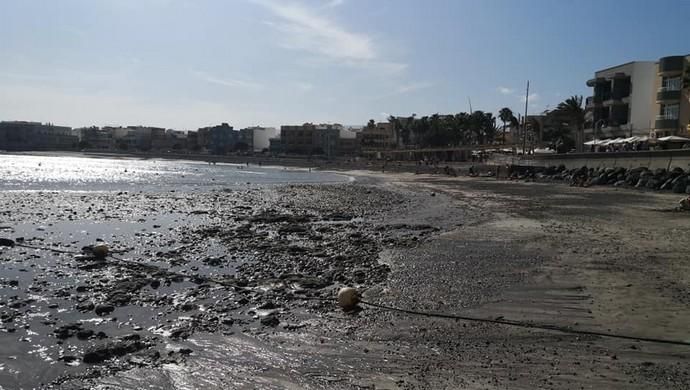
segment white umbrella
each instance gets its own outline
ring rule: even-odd
[[[612,144],[621,144],[625,142],[625,139],[620,137],[609,141],[608,141],[607,145]]]
[[[658,141],[663,142],[690,142],[690,139],[688,138],[677,136],[668,136],[666,137],[658,138]]]

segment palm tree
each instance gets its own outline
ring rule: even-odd
[[[563,117],[569,124],[569,126],[575,130],[577,135],[576,140],[577,144],[576,147],[579,152],[583,151],[585,117],[586,111],[583,106],[583,97],[581,96],[574,95],[564,101],[559,103],[555,111]]]
[[[502,121],[503,125],[503,144],[505,144],[506,138],[506,124],[507,122],[511,122],[511,119],[515,117],[514,116],[512,110],[507,107],[503,107],[499,112],[499,119]]]

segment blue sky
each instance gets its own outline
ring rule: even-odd
[[[635,60],[655,60],[662,56],[690,53],[690,42],[687,37],[690,0],[369,0],[64,0],[58,1],[0,0],[0,120],[35,120],[73,126],[143,124],[188,130],[225,121],[237,127],[260,124],[274,126],[312,121],[362,125],[369,119],[382,120],[388,115],[468,112],[468,96],[474,108],[495,112],[504,106],[523,112],[525,80],[531,80],[531,114],[552,107],[569,95],[589,93],[584,83],[598,69]]]

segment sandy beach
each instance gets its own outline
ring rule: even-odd
[[[332,299],[341,286],[358,286],[366,301],[406,309],[544,324],[645,337],[689,341],[690,300],[687,231],[690,221],[687,214],[661,211],[675,206],[679,196],[615,188],[573,188],[562,185],[363,171],[347,171],[356,180],[339,183],[220,186],[197,191],[2,191],[2,235],[32,245],[79,252],[83,246],[103,239],[118,253],[105,261],[18,247],[1,249],[0,309],[2,315],[0,387],[7,388],[135,388],[398,389],[453,388],[476,389],[684,389],[690,387],[690,347],[649,343],[395,313],[366,305],[351,314],[341,311]]]

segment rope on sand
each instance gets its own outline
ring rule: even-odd
[[[595,331],[579,330],[562,326],[543,324],[542,325],[525,322],[507,320],[500,317],[495,319],[434,312],[427,312],[400,308],[356,299],[357,303],[384,310],[418,316],[459,320],[473,322],[498,324],[516,327],[554,331],[571,334],[605,337],[625,340],[683,346],[690,346],[690,342],[665,339],[642,337]],[[0,246],[15,246],[41,250],[45,250],[60,253],[78,254],[81,252],[70,251],[47,247],[34,246],[15,242],[12,240],[0,238]],[[229,287],[238,287],[232,282],[225,280],[220,280],[210,277],[202,277],[205,281]],[[126,263],[141,265],[141,263],[124,259],[113,255],[111,252],[106,255],[115,260]],[[317,300],[333,302],[338,300],[334,298],[308,297],[302,297],[308,300]],[[188,278],[191,276],[168,271],[169,274],[176,275]]]
[[[510,320],[485,318],[442,313],[427,312],[405,309],[364,301],[359,302],[363,304],[384,310],[420,316],[450,319],[460,320],[474,322],[489,323],[526,328],[555,331],[572,334],[596,336],[636,341],[685,346],[690,346],[690,342],[655,338],[640,337],[602,332],[572,329],[568,327],[553,325],[542,325]]]

